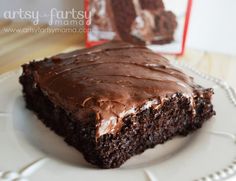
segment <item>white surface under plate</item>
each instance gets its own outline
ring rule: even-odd
[[[213,102],[217,115],[205,124],[203,128],[186,137],[178,137],[162,145],[158,145],[153,149],[149,149],[142,154],[134,157],[129,160],[120,168],[107,170],[103,170],[93,167],[84,160],[82,155],[73,148],[67,145],[62,139],[47,128],[36,118],[32,112],[28,111],[25,107],[21,91],[21,87],[18,82],[20,71],[11,72],[0,76],[0,176],[0,180],[15,181],[25,180],[34,181],[51,180],[62,181],[68,180],[105,181],[127,180],[144,181],[206,181],[225,180],[236,174],[236,115],[236,105],[235,92],[225,83],[219,80],[202,74],[185,65],[173,62],[184,69],[188,73],[194,77],[196,82],[206,87],[213,87],[215,92]]]

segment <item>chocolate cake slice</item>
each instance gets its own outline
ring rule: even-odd
[[[64,54],[60,54],[40,61],[35,61],[23,65],[23,73],[20,78],[20,82],[23,87],[23,92],[27,108],[33,110],[44,124],[63,137],[68,144],[81,151],[87,161],[102,168],[113,168],[121,166],[129,158],[166,141],[178,135],[184,136],[201,127],[203,123],[215,114],[211,100],[213,93],[211,88],[206,89],[194,83],[192,78],[170,64],[169,61],[146,48],[141,46],[136,46],[121,42],[111,42],[91,48],[79,50]]]
[[[117,34],[109,37],[107,33],[107,38],[109,39],[113,38],[125,41],[130,43],[142,45],[147,44],[164,44],[172,42],[174,39],[174,33],[177,27],[176,16],[170,11],[166,11],[162,0],[123,0],[119,1],[115,0],[92,0],[91,2],[90,9],[92,13],[92,31],[100,30],[106,32],[113,31]]]

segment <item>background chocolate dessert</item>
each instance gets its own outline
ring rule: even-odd
[[[106,39],[110,40],[114,39],[118,39],[132,43],[137,44],[166,44],[172,42],[174,39],[174,35],[177,25],[176,17],[173,12],[166,10],[164,4],[162,0],[128,0],[124,1],[108,0],[91,0],[89,8],[92,13],[91,29],[92,31],[98,39]]]

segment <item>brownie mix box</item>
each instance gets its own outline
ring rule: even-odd
[[[185,43],[189,20],[192,2],[192,0],[115,0],[85,0],[85,10],[91,14],[89,23],[86,23],[86,46],[88,47],[103,43],[110,40],[122,40],[134,44],[141,45],[145,45],[149,48],[157,52],[162,53],[181,55],[184,51]]]

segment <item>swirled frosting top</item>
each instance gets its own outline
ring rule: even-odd
[[[121,42],[117,42],[113,41],[91,48],[74,51],[69,53],[62,54],[34,63],[34,78],[37,84],[43,92],[53,103],[63,108],[69,113],[73,113],[77,117],[79,121],[88,121],[92,115],[95,115],[97,127],[97,137],[107,133],[114,133],[119,129],[122,124],[122,118],[129,114],[134,114],[138,109],[147,107],[153,104],[159,104],[158,100],[177,93],[182,93],[187,96],[192,97],[194,84],[192,78],[170,64],[168,60],[146,48],[141,46],[137,46]]]

